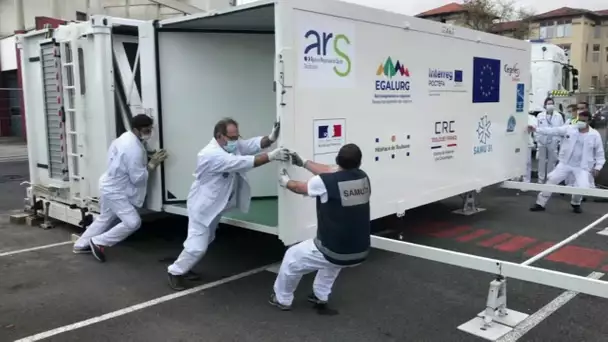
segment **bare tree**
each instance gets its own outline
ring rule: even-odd
[[[533,16],[533,12],[525,8],[517,6],[514,0],[464,0],[463,6],[466,12],[465,25],[476,30],[494,33],[499,24],[512,21],[519,21],[513,28],[515,37],[523,38],[529,32],[529,19]]]

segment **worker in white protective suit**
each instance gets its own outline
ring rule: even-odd
[[[313,286],[313,291],[308,297],[308,301],[320,308],[325,308],[334,283],[342,268],[357,266],[366,260],[370,247],[370,200],[371,192],[370,181],[366,173],[360,169],[362,154],[358,146],[354,144],[346,144],[340,149],[336,158],[337,168],[302,159],[298,154],[292,151],[292,161],[295,165],[303,167],[315,175],[306,182],[292,181],[284,168],[279,180],[280,185],[294,193],[316,198],[317,212],[317,233],[315,238],[304,241],[290,247],[286,252],[277,276],[269,303],[283,310],[290,310],[294,297],[294,293],[303,275],[317,271]]]
[[[137,209],[142,207],[146,195],[149,172],[155,170],[159,164],[167,158],[167,153],[163,150],[156,152],[149,161],[144,143],[150,139],[152,131],[153,122],[152,118],[142,114],[131,118],[131,130],[124,133],[110,144],[107,159],[108,169],[99,179],[100,200],[100,214],[75,243],[73,249],[74,253],[91,253],[99,262],[106,262],[105,247],[111,247],[127,238],[141,226],[141,219]],[[118,218],[121,222],[111,228],[112,223]]]
[[[527,156],[526,165],[526,172],[523,177],[523,181],[527,183],[531,183],[532,163],[532,156],[535,145],[534,137],[534,133],[529,132]],[[537,129],[538,125],[538,121],[536,117],[532,114],[528,114],[528,126],[531,126]]]
[[[558,159],[558,150],[559,138],[547,135],[536,135],[538,164],[538,183],[545,183],[547,175],[554,169]],[[555,109],[554,101],[550,98],[546,98],[544,106],[545,110],[537,115],[538,125],[539,128],[561,127],[564,123],[563,117]]]
[[[545,135],[560,136],[564,138],[562,144],[559,156],[559,162],[557,166],[548,176],[547,184],[556,185],[563,181],[570,175],[574,176],[575,180],[574,186],[581,188],[590,188],[592,183],[592,177],[597,177],[605,162],[604,150],[601,137],[597,131],[589,126],[590,116],[589,112],[585,111],[579,113],[576,125],[565,126],[549,128],[545,127],[536,129],[531,126],[528,127],[529,131],[535,132],[540,135]],[[551,192],[542,192],[538,195],[536,204],[529,210],[533,211],[543,211],[551,195]],[[576,195],[572,197],[571,203],[574,213],[582,213],[581,206],[582,196]]]
[[[578,114],[585,111],[589,111],[589,106],[587,102],[580,102],[575,105],[570,105],[574,107],[572,113],[573,113],[570,118],[566,120],[565,125],[576,125],[578,118]],[[570,186],[574,186],[575,182],[575,178],[573,175],[569,175],[564,182],[565,185]],[[590,187],[595,189],[595,183],[593,178],[591,178],[591,182]],[[583,201],[585,200],[583,197]]]
[[[286,149],[279,148],[267,153],[260,153],[263,149],[267,148],[279,138],[280,126],[278,122],[273,126],[271,133],[267,136],[262,136],[249,139],[240,139],[239,131],[237,122],[230,118],[221,120],[215,125],[211,141],[198,153],[196,169],[194,175],[195,179],[192,185],[187,199],[188,225],[188,231],[183,250],[174,263],[168,267],[168,282],[170,287],[176,291],[180,291],[186,288],[185,280],[198,280],[199,276],[191,270],[204,256],[210,244],[214,241],[217,227],[224,212],[237,208],[244,213],[248,212],[251,200],[251,190],[245,172],[273,161],[289,161],[289,156]]]

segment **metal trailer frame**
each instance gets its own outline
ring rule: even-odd
[[[530,265],[570,243],[587,232],[595,228],[608,218],[608,213],[562,241],[519,264],[511,262],[468,254],[376,236],[371,237],[371,247],[383,250],[492,274],[496,277],[490,284],[487,297],[486,308],[474,318],[458,327],[461,330],[489,340],[495,340],[511,331],[516,326],[527,318],[527,314],[508,309],[507,302],[506,282],[508,277],[538,284],[604,298],[608,298],[608,281],[599,280],[592,277],[586,277],[534,267]],[[608,191],[600,189],[588,189],[565,186],[506,181],[500,184],[502,188],[524,190],[547,191],[558,193],[608,198]],[[465,195],[463,209],[454,212],[459,214],[470,215],[484,210],[477,207],[477,192],[472,192]],[[402,217],[405,213],[399,213],[397,217]]]

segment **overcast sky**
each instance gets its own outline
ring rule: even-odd
[[[413,15],[453,2],[459,2],[461,1],[437,0],[342,0],[367,6],[380,8],[399,13]],[[608,0],[518,0],[516,1],[520,6],[532,9],[538,14],[562,7],[566,7],[583,8],[593,10],[599,10],[608,9]],[[242,0],[239,2],[246,3],[251,2],[256,0]]]

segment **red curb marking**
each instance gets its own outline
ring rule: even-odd
[[[537,240],[529,237],[521,236],[516,236],[505,242],[498,245],[494,246],[495,249],[507,252],[515,252],[523,248],[536,242]]]
[[[556,243],[553,242],[543,242],[531,248],[530,248],[523,253],[528,256],[533,256],[537,255],[542,252],[551,247]]]
[[[471,226],[458,226],[454,227],[430,233],[429,235],[436,237],[443,238],[452,238],[465,232],[471,230]]]
[[[503,233],[503,234],[498,235],[491,238],[478,243],[479,246],[488,247],[490,247],[502,242],[503,242],[512,237],[512,235],[507,233]]]
[[[585,268],[598,268],[608,255],[608,252],[580,247],[574,246],[564,246],[564,247],[548,255],[546,259],[551,261],[564,263]]]
[[[480,229],[473,232],[463,236],[456,238],[457,241],[462,242],[468,242],[475,239],[488,234],[492,232],[489,230],[484,229]]]

